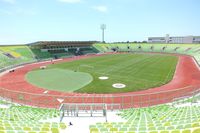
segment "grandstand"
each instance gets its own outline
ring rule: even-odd
[[[0,58],[1,60],[0,65],[0,69],[8,66],[25,63],[29,62],[33,62],[37,60],[43,60],[57,58],[64,58],[73,56],[78,55],[95,54],[99,52],[112,52],[116,51],[121,52],[159,52],[170,53],[185,54],[189,55],[194,56],[197,61],[200,61],[200,45],[196,44],[145,44],[141,43],[139,44],[131,43],[119,44],[121,43],[113,44],[107,44],[95,43],[95,41],[81,42],[59,42],[53,41],[48,42],[42,41],[44,42],[37,42],[25,45],[11,46],[1,46],[0,49]]]
[[[117,43],[113,44],[97,43],[95,41],[79,42],[49,42],[43,41],[41,42],[37,42],[26,45],[10,46],[0,46],[0,69],[5,70],[10,66],[14,67],[18,65],[40,61],[61,58],[67,58],[75,56],[81,56],[91,54],[115,52],[144,53],[163,53],[180,54],[192,56],[196,61],[196,63],[200,64],[200,44],[160,44],[128,43]],[[143,103],[146,107],[138,106],[134,108],[129,108],[132,106],[124,106],[129,109],[121,110],[118,115],[125,121],[119,122],[115,122],[115,120],[106,122],[99,122],[91,124],[87,129],[92,133],[169,133],[200,133],[200,107],[199,96],[193,96],[197,93],[191,93],[187,98],[189,99],[181,98],[181,102],[176,100],[172,103],[151,106]],[[0,100],[0,133],[44,133],[51,132],[53,133],[66,132],[68,127],[65,122],[60,122],[59,110],[43,108],[32,107],[10,103],[6,101]],[[75,110],[77,103],[73,104],[73,101],[77,101],[79,95],[81,100],[87,102],[91,100],[95,101],[91,97],[83,99],[87,94],[82,95],[74,94],[77,96],[74,100],[71,93],[68,101],[72,104],[73,108],[69,108],[72,106],[67,106],[69,111]],[[36,98],[30,95],[30,99],[37,99],[41,100],[41,94]],[[111,100],[112,95],[109,95],[109,98],[101,100],[104,102]],[[55,96],[51,102],[59,102],[54,99],[58,98]],[[13,96],[12,93],[6,95],[0,92],[5,96]],[[32,101],[25,101],[20,103],[25,104]],[[38,101],[38,104],[46,104]],[[25,88],[18,88],[20,89],[25,90]],[[93,108],[91,104],[89,108]],[[42,94],[45,95],[48,97],[48,94]],[[63,98],[64,95],[60,94]],[[169,94],[173,97],[173,94]],[[20,101],[18,98],[16,101]],[[83,111],[87,112],[87,109]],[[165,103],[165,101],[160,102]]]
[[[171,103],[142,108],[134,108],[122,110],[120,112],[118,115],[123,119],[126,121],[124,122],[112,122],[114,121],[106,122],[97,122],[96,124],[92,125],[89,126],[90,130],[90,133],[112,132],[125,133],[200,133],[200,122],[199,124],[200,116],[200,104],[199,93],[196,95],[194,95],[190,97],[186,97],[178,99]]]
[[[77,41],[78,42],[74,41],[75,42],[71,41],[67,42],[68,41],[40,41],[42,42],[37,42],[29,44],[28,44],[30,48],[33,52],[35,54],[35,58],[39,59],[50,58],[54,58],[67,57],[80,55],[89,54],[93,54],[98,52],[95,48],[91,47],[93,46],[91,45],[95,43],[95,41],[87,41],[83,42]]]
[[[169,105],[160,105],[158,106],[150,107],[146,108],[130,109],[121,111],[120,116],[126,120],[128,121],[126,122],[119,122],[101,123],[97,123],[94,125],[90,125],[90,133],[106,132],[135,133],[199,133],[200,131],[199,119],[200,117],[200,111],[199,113],[200,106],[193,106],[177,107],[173,107]]]
[[[2,69],[9,66],[13,66],[21,64],[27,63],[44,60],[59,58],[65,58],[80,55],[95,54],[99,52],[96,48],[91,45],[95,43],[95,41],[87,41],[83,42],[79,41],[70,42],[64,41],[65,42],[59,41],[48,41],[50,42],[40,41],[42,42],[37,42],[25,45],[4,46],[4,45],[0,47],[0,61],[1,59],[0,65],[0,69]]]
[[[40,133],[50,132],[54,133],[65,132],[65,130],[67,127],[68,126],[64,123],[59,123],[58,121],[52,120],[50,119],[54,119],[58,117],[59,116],[59,112],[57,110],[53,109],[44,109],[17,105],[3,101],[0,101],[0,132],[3,133],[16,133],[14,132],[21,133],[33,133],[42,132]],[[51,121],[53,122],[48,122]]]
[[[8,66],[19,64],[30,62],[35,61],[34,56],[32,52],[28,46],[24,45],[18,45],[16,46],[1,46],[0,49],[0,61],[1,59],[0,65],[0,69]]]
[[[115,52],[113,51],[122,52],[155,52],[166,53],[183,54],[189,55],[194,57],[197,61],[198,63],[200,60],[200,45],[198,44],[158,44],[138,43],[140,44],[132,43],[120,43],[108,44],[104,44],[99,43],[94,45],[94,47],[98,50],[102,52]]]

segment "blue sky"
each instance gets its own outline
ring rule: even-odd
[[[16,44],[27,43],[44,40],[70,41],[83,40],[94,40],[101,41],[101,35],[100,24],[105,23],[107,26],[105,40],[109,42],[112,41],[138,41],[147,40],[147,37],[152,36],[165,36],[168,32],[171,36],[194,35],[200,35],[200,0],[0,0],[0,44]]]

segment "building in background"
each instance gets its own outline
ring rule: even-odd
[[[174,43],[185,44],[189,44],[187,43],[193,44],[200,43],[200,36],[182,36],[170,37],[168,33],[165,37],[149,37],[148,39],[148,43]]]

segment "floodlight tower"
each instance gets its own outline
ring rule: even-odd
[[[100,27],[102,31],[102,42],[105,43],[104,36],[104,32],[106,28],[106,25],[104,24],[103,23]]]

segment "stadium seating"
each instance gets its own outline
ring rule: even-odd
[[[123,118],[127,120],[127,122],[120,122],[114,123],[116,122],[106,123],[96,123],[95,125],[91,125],[90,128],[90,132],[92,133],[105,132],[109,132],[116,131],[114,132],[135,133],[199,133],[200,127],[200,106],[194,106],[178,107],[178,108],[167,105],[161,105],[159,106],[158,106],[146,108],[130,109],[122,111],[119,115]]]
[[[24,63],[33,61],[35,60],[34,57],[33,53],[31,51],[28,46],[22,45],[20,46],[4,46],[0,47],[0,57],[1,61],[0,64],[0,68],[2,68],[8,66]]]
[[[8,66],[16,65],[24,63],[31,62],[35,61],[39,59],[40,60],[54,58],[64,58],[73,56],[77,54],[76,51],[76,49],[69,49],[69,51],[65,51],[63,52],[59,51],[43,52],[39,49],[33,49],[29,47],[24,45],[19,45],[21,46],[1,46],[0,49],[0,69],[1,69]],[[93,54],[98,52],[99,51],[92,47],[84,47],[86,48],[81,48],[78,54],[78,55],[87,54]]]
[[[51,54],[48,52],[41,52],[41,50],[39,49],[32,49],[30,50],[34,53],[35,57],[35,58],[42,59],[46,59],[51,58]]]
[[[80,51],[83,52],[81,53],[85,55],[86,54],[93,54],[98,53],[98,50],[92,47],[88,47],[88,49],[86,46],[85,48],[81,48]]]
[[[176,100],[172,103],[142,108],[134,108],[123,110],[118,114],[121,118],[125,120],[125,122],[109,122],[101,123],[99,122],[94,125],[90,125],[89,127],[90,129],[90,133],[102,133],[106,132],[127,133],[200,133],[200,94],[198,94],[191,97],[187,97],[180,99]]]
[[[200,64],[200,45],[196,44],[146,44],[140,43],[136,44],[132,43],[126,43],[108,44],[104,44],[98,43],[93,45],[93,47],[89,46],[80,48],[78,53],[77,54],[77,49],[69,48],[69,50],[67,51],[61,52],[57,51],[53,52],[54,51],[48,52],[49,51],[44,52],[39,49],[30,47],[25,45],[13,46],[1,46],[0,49],[0,61],[1,59],[0,65],[0,69],[5,67],[19,64],[24,63],[36,61],[36,59],[42,59],[59,58],[63,58],[70,57],[75,55],[94,54],[100,52],[111,52],[116,51],[125,52],[129,51],[130,52],[159,52],[174,53],[185,54],[189,55],[194,56],[198,63]]]
[[[0,65],[0,69],[4,67],[23,63],[36,61],[34,60],[39,59],[48,59],[58,57],[56,58],[68,57],[76,55],[92,54],[100,52],[113,52],[113,50],[123,52],[129,51],[130,52],[159,52],[174,53],[185,54],[189,55],[194,56],[198,63],[200,64],[200,45],[194,44],[145,44],[141,43],[137,44],[128,43],[120,44],[103,44],[97,43],[99,44],[94,44],[93,47],[86,47],[80,48],[78,54],[76,49],[69,49],[68,51],[62,52],[43,52],[39,49],[33,49],[25,45],[15,46],[1,46],[0,49],[0,61],[1,59]]]
[[[69,48],[68,51],[62,50],[54,50],[43,52],[39,49],[31,49],[35,56],[36,57],[39,59],[43,59],[56,58],[54,57],[58,58],[69,57],[77,55],[81,55],[90,54],[98,53],[98,52],[95,48],[91,47],[83,47],[85,48],[80,48],[78,52],[76,48]]]
[[[64,131],[67,127],[65,123],[53,122],[49,122],[50,120],[59,116],[59,112],[57,110],[53,109],[46,109],[36,108],[24,106],[20,106],[6,103],[7,102],[0,101],[0,105],[8,105],[11,107],[7,108],[0,108],[0,133],[45,133],[50,132],[55,133],[59,133],[60,131]]]
[[[30,50],[29,47],[24,45],[25,46],[21,45],[19,46],[4,46],[0,47],[0,51],[6,53],[11,53],[9,54],[13,55],[13,57],[17,58],[24,57],[22,58],[27,58],[28,59],[33,58],[33,54]]]
[[[196,44],[145,44],[141,43],[137,44],[133,43],[127,43],[119,44],[121,43],[115,44],[99,44],[101,43],[93,45],[95,48],[102,52],[115,52],[113,51],[125,52],[129,51],[130,52],[153,52],[170,53],[174,53],[190,55],[194,57],[200,65],[200,45]]]

